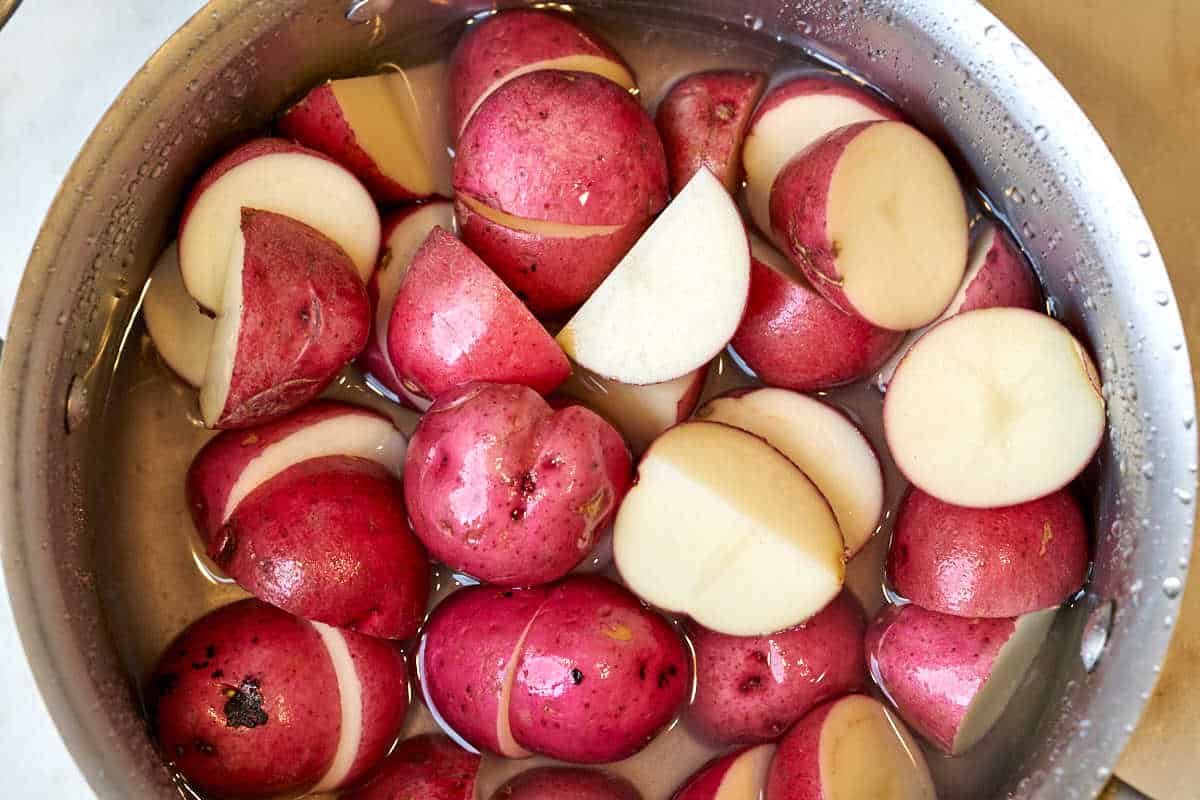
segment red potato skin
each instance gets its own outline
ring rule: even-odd
[[[339,796],[342,800],[473,800],[476,778],[481,760],[479,756],[463,749],[444,736],[429,734],[404,740],[372,773],[365,783]]]
[[[520,218],[587,226],[619,225],[652,217],[666,205],[668,180],[664,148],[652,121],[637,101],[622,87],[600,76],[586,73],[545,70],[522,75],[504,84],[484,101],[461,136],[454,165],[453,184],[456,193],[468,195],[486,206]]]
[[[483,19],[467,29],[451,54],[448,64],[448,81],[450,89],[450,126],[456,136],[467,122],[467,115],[480,97],[498,78],[535,62],[577,55],[592,55],[625,65],[624,60],[602,39],[582,29],[567,16],[559,13],[522,9],[506,11]]]
[[[245,254],[242,274],[243,306],[230,385],[223,409],[215,424],[216,428],[243,428],[275,419],[306,404],[324,390],[340,370],[364,348],[370,327],[370,306],[365,289],[351,261],[342,249],[311,227],[274,212],[244,209],[242,215]]]
[[[409,530],[399,481],[381,465],[363,458],[336,456],[301,461],[260,485],[241,502],[227,523],[205,542],[207,553],[223,571],[259,598],[301,617],[382,638],[403,639],[414,636],[423,618],[429,594],[429,568],[425,550]]]
[[[447,231],[437,227],[418,251],[400,287],[389,324],[388,353],[399,377],[412,385],[417,393],[432,398],[475,380],[526,385],[546,395],[570,375],[570,364],[561,349],[522,303],[470,249]]]
[[[803,280],[794,280],[752,257],[750,286],[745,314],[731,343],[738,355],[768,385],[806,392],[831,388],[853,382],[871,374],[883,364],[903,339],[904,333],[875,327],[859,317],[844,313]]]
[[[358,144],[353,130],[346,119],[329,82],[313,88],[302,100],[288,110],[279,121],[278,125],[281,132],[306,146],[325,153],[354,173],[378,202],[386,204],[404,202],[422,198],[380,171],[373,159]]]
[[[461,201],[456,201],[455,210],[462,238],[505,283],[537,314],[553,314],[579,306],[598,287],[650,225],[651,218],[647,217],[624,224],[618,230],[582,239],[550,236],[511,228],[482,216]]]
[[[596,771],[557,767],[549,767],[530,770],[515,776],[499,788],[492,796],[492,800],[641,800],[641,794],[624,779]]]
[[[913,487],[904,498],[899,509],[887,561],[887,576],[895,590],[913,603],[930,610],[965,617],[1011,617],[1060,605],[1082,587],[1087,573],[1089,553],[1088,533],[1080,507],[1068,490],[1061,490],[1034,501],[1011,506],[987,509],[964,508],[945,503]]]
[[[514,737],[525,748],[566,762],[592,764],[621,760],[639,751],[674,717],[691,688],[690,657],[680,637],[670,624],[646,608],[626,589],[606,579],[592,576],[570,576],[555,587],[528,632],[517,668],[510,707],[510,721]]]
[[[741,147],[751,114],[764,89],[766,78],[762,73],[731,70],[716,70],[687,76],[675,84],[661,102],[656,113],[656,126],[662,139],[669,169],[671,193],[676,196],[701,167],[707,167],[732,194],[741,179]]]
[[[997,225],[994,230],[992,244],[985,257],[985,262],[973,281],[966,288],[962,302],[955,313],[994,307],[1017,307],[1037,310],[1042,307],[1043,298],[1040,284],[1021,251],[1009,234]]]
[[[821,734],[824,722],[839,700],[835,699],[827,702],[813,710],[796,723],[782,740],[770,764],[765,795],[766,800],[827,800],[827,795],[823,792],[819,758]]]
[[[363,407],[327,400],[317,400],[296,411],[249,430],[225,431],[210,439],[194,458],[189,468],[185,483],[188,506],[197,529],[205,539],[215,537],[225,522],[223,513],[230,492],[245,468],[269,447],[319,422],[346,415],[360,415],[383,419],[382,415]]]
[[[597,542],[632,482],[631,456],[619,433],[598,415],[578,405],[554,411],[544,399],[527,387],[498,384],[472,384],[440,396],[421,420],[410,441],[403,485],[413,529],[437,560],[489,583],[507,586],[532,585],[560,578],[585,559]]]
[[[728,771],[749,748],[743,748],[709,761],[688,779],[672,796],[672,800],[719,800],[718,793]],[[745,798],[745,800],[758,800],[758,798]]]
[[[543,587],[510,590],[480,585],[457,590],[433,610],[424,633],[422,660],[423,685],[430,701],[451,728],[474,746],[507,757],[519,757],[524,754],[506,752],[497,737],[497,721],[509,712],[502,700],[505,684],[511,677],[509,670],[519,655],[517,649],[530,623],[544,604],[549,591]]]
[[[750,121],[751,128],[765,115],[784,103],[796,97],[826,94],[846,97],[859,103],[885,119],[894,120],[903,120],[903,116],[897,109],[875,94],[849,82],[826,72],[794,78],[774,88],[761,100]]]
[[[306,790],[322,778],[336,754],[341,728],[340,692],[333,666],[321,637],[310,624],[257,600],[248,599],[217,609],[189,626],[166,650],[150,680],[149,716],[161,749],[195,787],[214,796],[260,797]],[[378,673],[378,682],[363,687],[364,723],[379,727],[363,731],[364,741],[348,780],[356,779],[368,758],[380,758],[400,728],[407,707],[406,676],[402,651],[390,643],[346,633],[345,637],[360,673]],[[369,708],[380,700],[386,705],[382,710]],[[391,681],[382,696],[379,683]]]
[[[396,643],[382,638],[342,629],[341,633],[344,639],[360,684],[362,713],[362,736],[355,759],[341,785],[350,785],[369,772],[391,750],[403,726],[409,705],[409,663],[404,650]]]
[[[910,605],[886,607],[867,630],[866,649],[877,682],[908,723],[945,753],[952,753],[955,737],[970,705],[990,675],[993,664],[1003,646],[1015,631],[1016,620],[1012,618],[970,618],[947,615]]]
[[[828,699],[863,689],[869,681],[863,651],[863,639],[866,623],[860,604],[845,590],[806,623],[769,636],[757,637],[728,636],[695,626],[690,633],[696,656],[697,689],[689,711],[691,724],[705,739],[723,744],[763,743],[777,739],[797,720],[814,707]]]

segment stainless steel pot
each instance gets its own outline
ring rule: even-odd
[[[1064,655],[1059,683],[1023,758],[1012,766],[1007,797],[1060,799],[1092,797],[1100,790],[1145,704],[1170,637],[1178,604],[1163,579],[1183,576],[1191,546],[1196,450],[1193,391],[1183,330],[1150,230],[1117,165],[1076,104],[1027,48],[980,6],[964,0],[802,0],[798,2],[695,0],[580,0],[636,17],[678,14],[717,19],[795,41],[864,75],[903,105],[920,123],[953,144],[1033,254],[1062,319],[1088,335],[1102,370],[1112,423],[1098,471],[1096,570],[1084,599],[1082,646]],[[115,358],[154,255],[170,237],[182,194],[199,167],[237,137],[262,126],[282,103],[322,75],[364,68],[392,50],[412,58],[436,49],[451,22],[492,5],[478,0],[359,1],[355,20],[346,19],[346,0],[216,0],[169,40],[133,79],[85,145],[50,211],[27,268],[5,348],[0,385],[0,505],[9,511],[3,539],[6,579],[28,657],[59,729],[96,793],[103,798],[178,797],[135,706],[131,683],[118,666],[95,589],[94,547],[107,485],[105,454],[106,405]]]

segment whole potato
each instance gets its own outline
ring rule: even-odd
[[[528,630],[517,667],[509,714],[513,737],[525,748],[563,761],[592,764],[621,760],[639,751],[673,719],[692,686],[689,654],[679,634],[664,619],[642,605],[629,591],[605,578],[573,575],[555,586]]]
[[[502,785],[492,796],[492,800],[641,800],[641,794],[627,781],[618,777],[595,771],[569,768],[556,768],[551,767],[530,770],[519,774]]]
[[[555,412],[537,392],[521,385],[478,383],[453,390],[440,396],[421,420],[410,442],[403,485],[413,529],[436,559],[486,582],[509,586],[543,583],[565,575],[589,554],[631,484],[631,457],[619,433],[595,413],[576,405]]]

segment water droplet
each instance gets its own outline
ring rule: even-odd
[[[1111,773],[1110,769],[1104,766],[1097,768],[1096,773],[1097,777],[1102,780],[1106,780],[1110,777]]]
[[[763,26],[763,18],[755,16],[751,14],[745,14],[743,18],[745,26],[755,31],[761,30]]]
[[[1025,198],[1016,186],[1009,186],[1004,191],[1005,196],[1012,200],[1013,203],[1018,204],[1024,204]]]
[[[1045,141],[1049,135],[1048,129],[1044,125],[1039,125],[1034,128],[1034,136],[1039,141]]]
[[[1191,492],[1177,486],[1173,491],[1173,493],[1180,502],[1185,505],[1189,505],[1193,501],[1193,496]]]
[[[1174,619],[1173,615],[1166,615],[1163,619],[1163,624],[1165,628],[1171,628],[1174,624]]]
[[[1035,188],[1030,193],[1030,199],[1033,204],[1038,205],[1042,204],[1042,199],[1040,195]]]
[[[1190,430],[1193,426],[1195,422],[1194,414],[1189,413],[1183,418],[1182,422],[1185,429]]]
[[[1031,226],[1029,222],[1025,222],[1022,226],[1022,231],[1027,240],[1031,240],[1037,238],[1037,231]]]
[[[1033,61],[1033,57],[1027,48],[1019,42],[1014,41],[1011,46],[1012,53],[1020,64],[1025,65],[1030,65]]]
[[[1182,341],[1176,341],[1172,346],[1173,351],[1179,351],[1183,348],[1184,344]]]
[[[1114,605],[1114,601],[1110,600],[1096,607],[1090,614],[1085,625],[1081,643],[1080,655],[1084,667],[1087,672],[1092,672],[1097,666],[1107,644],[1111,629]]]
[[[1188,568],[1189,562],[1189,556],[1181,556],[1178,562],[1179,569],[1185,570]]]
[[[985,37],[991,40],[995,40],[999,38],[1000,34],[1000,28],[996,25],[988,25],[984,30]]]
[[[1177,577],[1168,577],[1163,581],[1162,590],[1167,597],[1173,599],[1178,597],[1182,590],[1182,581]]]
[[[1155,464],[1151,461],[1145,461],[1141,468],[1141,474],[1147,479],[1153,479],[1155,472]]]
[[[1152,255],[1152,247],[1149,241],[1143,240],[1139,240],[1136,246],[1136,252],[1140,257],[1147,258]]]
[[[198,88],[199,84],[199,79],[191,79],[186,85],[186,90],[190,92],[194,91]]]
[[[72,378],[68,389],[65,410],[65,424],[67,432],[71,433],[79,429],[87,419],[89,411],[87,401],[87,387],[82,379],[77,375]]]
[[[1155,303],[1160,306],[1165,306],[1169,304],[1170,296],[1168,292],[1160,290],[1153,293],[1153,298]]]

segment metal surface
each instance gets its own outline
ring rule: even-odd
[[[4,26],[19,7],[21,0],[0,0],[0,29]]]
[[[236,139],[261,126],[281,104],[319,76],[351,73],[391,52],[417,61],[451,22],[491,4],[398,2],[382,20],[364,24],[344,20],[344,2],[222,0],[199,14],[154,56],[108,113],[72,168],[39,238],[21,289],[0,371],[0,505],[9,511],[4,537],[4,567],[15,615],[46,701],[76,759],[100,798],[176,797],[115,659],[96,594],[92,561],[96,500],[109,490],[99,443],[108,424],[104,411],[114,359],[139,286],[169,234],[183,191],[201,165]],[[1062,685],[1022,762],[1013,766],[1009,796],[1060,800],[1097,795],[1144,705],[1171,634],[1178,601],[1158,588],[1190,552],[1196,453],[1192,386],[1182,328],[1152,236],[1130,190],[1100,139],[1065,91],[1017,39],[978,5],[941,0],[847,3],[678,1],[680,13],[716,18],[809,44],[885,89],[923,125],[950,144],[1009,219],[1036,261],[1064,321],[1088,336],[1101,366],[1110,410],[1110,433],[1097,470],[1097,560],[1085,605],[1116,604],[1106,647],[1092,673],[1084,672],[1077,650],[1064,659]],[[660,15],[676,3],[616,1],[605,5],[633,14]],[[67,433],[69,392],[73,425]]]

